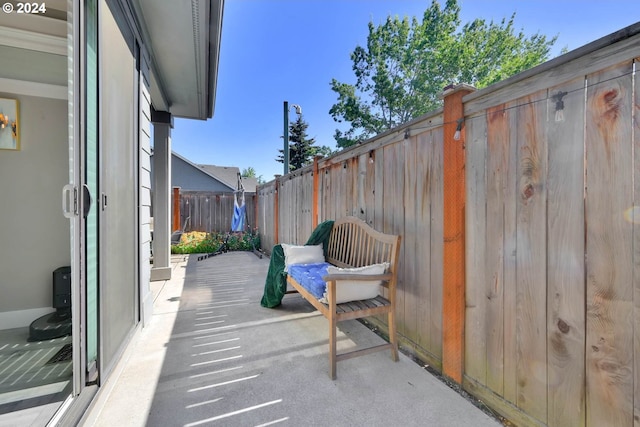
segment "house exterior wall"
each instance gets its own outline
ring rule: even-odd
[[[149,90],[149,73],[148,60],[143,50],[141,57],[141,71],[139,80],[139,103],[140,107],[139,118],[139,215],[140,226],[139,233],[140,250],[139,254],[140,262],[139,268],[141,297],[141,312],[143,325],[147,325],[151,318],[153,305],[153,296],[150,289],[151,261],[151,170],[151,100]]]

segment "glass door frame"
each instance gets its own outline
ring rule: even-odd
[[[100,214],[100,173],[101,169],[100,138],[99,48],[99,0],[84,0],[83,20],[85,24],[82,45],[84,49],[83,86],[83,140],[81,145],[83,152],[82,161],[83,191],[85,187],[89,194],[89,200],[82,200],[91,204],[88,211],[83,210],[83,223],[82,230],[85,234],[83,239],[85,260],[83,264],[85,271],[83,275],[85,296],[82,301],[84,305],[84,315],[83,319],[85,344],[83,354],[85,358],[83,364],[87,377],[84,382],[91,384],[97,383],[99,379],[99,367],[100,327],[99,300]],[[89,56],[93,55],[93,61]],[[85,218],[84,212],[88,213]]]
[[[87,157],[87,85],[88,81],[87,70],[87,14],[86,1],[68,0],[68,8],[71,12],[72,25],[69,34],[71,51],[69,61],[69,137],[70,181],[73,189],[74,211],[70,221],[71,227],[72,306],[73,378],[73,397],[78,396],[89,386],[95,383],[98,372],[98,363],[88,366],[87,361],[87,243],[86,217],[82,214],[86,209],[97,210],[96,197],[92,194],[93,204],[85,195],[84,187],[86,183]],[[93,338],[99,343],[99,327]],[[96,120],[99,121],[98,106],[96,101]]]

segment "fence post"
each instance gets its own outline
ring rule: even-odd
[[[279,242],[279,197],[280,175],[275,175],[275,179],[274,188],[275,186],[274,195],[274,245],[277,245]]]
[[[475,90],[472,86],[464,85],[456,85],[445,88],[443,95],[444,99],[443,121],[444,125],[443,163],[444,203],[443,279],[443,357],[442,370],[443,374],[461,385],[464,366],[465,265],[465,192],[464,107],[462,101],[463,96]]]
[[[259,201],[258,193],[258,189],[257,186],[255,192],[253,196],[254,208],[254,221],[253,226],[254,230],[259,230],[258,229],[258,215],[259,209],[258,205]],[[250,230],[250,232],[253,232],[253,230]]]
[[[315,155],[313,161],[313,188],[312,211],[312,228],[314,231],[318,224],[318,211],[319,189],[319,160],[324,157],[320,155]]]
[[[173,207],[172,228],[172,232],[177,230],[181,230],[181,221],[180,214],[181,216],[180,202],[181,204],[180,195],[180,187],[173,187]]]

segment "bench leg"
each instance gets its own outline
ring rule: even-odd
[[[393,361],[398,361],[398,348],[396,330],[395,313],[393,310],[388,313],[389,338],[389,340],[392,346],[391,349],[391,356]]]
[[[337,368],[336,354],[337,346],[336,342],[337,330],[337,320],[335,315],[336,311],[336,305],[334,296],[336,292],[336,285],[335,281],[330,281],[328,284],[329,289],[329,293],[328,293],[330,301],[329,306],[329,319],[328,317],[329,325],[329,375],[332,380],[335,380],[337,376],[336,368]]]
[[[336,370],[337,366],[336,357],[336,344],[337,326],[334,315],[329,320],[329,375],[333,381],[337,376]]]

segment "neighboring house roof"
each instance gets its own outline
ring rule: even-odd
[[[234,189],[237,189],[237,177],[240,172],[240,168],[233,166],[226,166],[204,165],[196,165],[198,166],[212,176]],[[256,178],[248,177],[242,177],[242,184],[246,192],[255,192],[258,183]]]
[[[210,165],[198,164],[197,166],[209,174],[233,189],[237,189],[237,175],[240,169],[236,167],[230,167]]]
[[[231,192],[235,190],[236,186],[228,183],[220,179],[184,157],[172,151],[172,186],[176,186],[188,191],[214,191]]]
[[[258,179],[254,177],[243,177],[242,180],[243,186],[246,192],[254,192],[255,194],[258,184]]]
[[[237,188],[237,176],[240,171],[239,167],[231,166],[201,165],[193,163],[193,162],[172,150],[172,156],[180,160],[186,164],[201,172],[225,186],[227,187],[228,191],[235,191]],[[246,192],[255,192],[258,184],[257,178],[249,177],[242,177],[242,184]],[[173,185],[183,186],[179,184],[173,183]],[[153,150],[151,155],[153,156]]]

